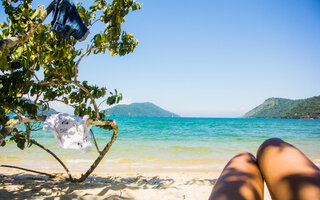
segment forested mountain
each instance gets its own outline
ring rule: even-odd
[[[298,104],[292,108],[287,112],[280,117],[285,118],[305,118],[320,119],[320,96],[316,96],[316,97],[309,98]]]
[[[280,98],[270,98],[266,100],[260,105],[250,111],[243,116],[246,118],[320,118],[320,96],[310,98],[306,99],[295,100]]]
[[[134,103],[127,105],[118,105],[111,108],[105,110],[107,115],[112,116],[121,116],[140,117],[179,117],[179,115],[177,115],[171,112],[165,110],[151,103],[147,102],[148,103]]]
[[[287,112],[296,105],[300,103],[303,100],[293,100],[281,98],[270,98],[266,100],[260,105],[248,112],[243,116],[246,118],[280,118],[282,114],[286,113]]]

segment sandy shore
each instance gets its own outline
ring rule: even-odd
[[[97,173],[93,173],[85,182],[78,184],[59,179],[51,179],[45,176],[8,168],[0,168],[0,195],[1,199],[96,199],[119,200],[179,200],[189,199],[192,200],[208,199],[214,183],[220,174],[204,172],[181,172],[177,171],[163,172],[150,171],[141,173],[129,172],[114,172],[107,174]],[[265,191],[265,199],[270,199],[269,195]],[[78,171],[77,175],[81,175]]]
[[[113,199],[137,199],[141,200],[158,199],[208,199],[213,185],[216,179],[212,175],[195,173],[191,174],[172,172],[168,174],[160,173],[151,174],[150,172],[146,173],[130,173],[116,172],[109,176],[101,176],[98,174],[94,174],[88,178],[85,182],[79,184],[71,183],[67,181],[57,179],[53,180],[45,176],[40,175],[13,169],[0,168],[0,195],[2,199]]]

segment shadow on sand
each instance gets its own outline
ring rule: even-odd
[[[122,190],[136,190],[153,189],[164,190],[170,188],[175,188],[173,179],[169,178],[149,177],[142,176],[130,177],[104,177],[92,176],[87,178],[87,180],[82,183],[72,183],[67,181],[55,180],[49,178],[45,176],[32,174],[18,173],[19,174],[7,175],[0,175],[0,195],[1,199],[39,199],[37,198],[46,199],[95,199],[118,200],[125,200],[134,199],[127,196],[126,197],[122,196]],[[207,179],[203,180],[197,180],[193,179],[186,182],[185,185],[196,184],[200,184],[205,182],[212,185],[216,180]]]

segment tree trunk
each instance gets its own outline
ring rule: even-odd
[[[86,172],[86,173],[82,174],[80,178],[76,179],[72,178],[71,174],[70,174],[68,169],[64,164],[56,155],[46,148],[38,143],[34,140],[30,140],[31,142],[32,143],[47,151],[49,153],[63,166],[66,171],[70,181],[75,182],[83,182],[94,170],[99,164],[109,150],[112,145],[117,138],[118,134],[118,125],[117,125],[115,120],[94,120],[90,119],[86,121],[88,126],[95,125],[102,126],[109,125],[111,128],[112,126],[113,134],[110,140],[101,152],[98,151],[99,155],[97,158]],[[3,127],[0,132],[0,144],[3,142],[7,135],[9,135],[12,130],[17,126],[22,123],[26,123],[40,121],[45,121],[46,117],[46,116],[29,117],[23,116],[21,117],[15,117],[9,120],[6,124],[7,125]],[[28,170],[31,171],[33,170]]]

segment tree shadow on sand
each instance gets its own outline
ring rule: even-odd
[[[174,188],[173,184],[176,182],[171,178],[149,177],[142,176],[130,177],[104,177],[92,176],[82,183],[74,183],[62,180],[54,180],[42,175],[38,175],[22,173],[17,174],[9,175],[0,175],[0,197],[4,199],[28,199],[32,198],[35,199],[39,198],[50,199],[108,199],[116,200],[120,199],[124,200],[133,199],[133,198],[121,196],[123,190],[128,189],[132,190],[145,189],[156,189],[163,190],[169,188]],[[211,184],[215,180],[208,180]]]

